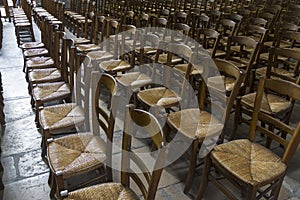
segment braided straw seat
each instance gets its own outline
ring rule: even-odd
[[[53,130],[58,129],[69,127],[71,128],[71,127],[75,128],[75,125],[83,124],[85,117],[83,109],[74,103],[68,103],[66,104],[61,104],[48,107],[45,107],[41,110],[39,115],[40,125],[45,129]]]
[[[77,44],[76,50],[79,52],[83,52],[94,51],[99,50],[102,48],[98,45],[94,44],[79,44],[78,46]]]
[[[263,184],[269,180],[275,179],[284,173],[287,167],[286,164],[281,161],[281,158],[268,149],[259,144],[254,143],[247,139],[237,140],[231,141],[227,143],[216,146],[211,153],[211,157],[212,161],[217,163],[223,167],[226,170],[233,174],[236,178],[241,180],[246,183],[254,186],[258,184]]]
[[[99,168],[104,165],[106,159],[105,150],[105,145],[95,136],[91,133],[78,133],[80,134],[66,136],[56,139],[48,145],[48,155],[56,155],[49,157],[49,164],[54,173],[61,172],[63,173],[64,178],[66,178],[82,174],[88,171],[94,170]]]
[[[133,90],[135,91],[135,90],[139,89],[139,88],[149,84],[152,82],[152,79],[147,75],[143,73],[139,72],[132,72],[130,73],[122,74],[121,76],[117,76],[116,79],[121,85],[125,87],[129,87]]]
[[[261,110],[266,113],[268,114],[275,115],[273,114],[277,115],[286,111],[290,109],[292,105],[292,104],[289,100],[285,99],[284,98],[277,95],[271,94],[264,94],[263,97],[261,105]],[[254,106],[254,104],[256,93],[252,93],[243,96],[241,102],[247,106],[253,108]]]
[[[34,48],[40,48],[44,47],[44,43],[40,42],[27,42],[25,43],[21,45],[20,44],[20,48],[22,48],[24,50]]]
[[[160,54],[158,58],[157,62],[161,64],[167,64],[167,58],[168,54],[166,53],[162,53],[164,54]],[[171,61],[172,64],[182,62],[182,58],[181,58],[177,56],[173,55]],[[155,60],[156,55],[154,55],[150,58],[153,60]]]
[[[179,71],[184,74],[185,74],[185,71],[186,73],[188,67],[188,63],[184,63],[186,64],[179,64],[174,66],[174,70],[175,69]],[[203,67],[200,66],[196,68],[194,67],[190,74],[192,76],[200,75],[203,74]]]
[[[34,49],[29,49],[24,51],[23,53],[25,57],[33,57],[46,55],[48,54],[48,50],[45,48],[38,48]]]
[[[225,76],[213,76],[215,77],[210,77],[208,78],[208,82],[207,84],[208,86],[213,88],[217,90],[220,90],[220,88],[223,88],[225,84],[225,90],[230,92],[231,91],[233,90],[235,82],[235,79],[231,77]],[[221,82],[219,81],[222,80]]]
[[[60,70],[56,68],[48,68],[46,69],[42,69],[35,71],[30,72],[28,76],[29,76],[29,81],[33,83],[37,82],[42,83],[49,82],[60,81],[62,78],[61,74],[61,70]]]
[[[181,101],[181,97],[180,97],[174,92],[167,88],[163,87],[156,87],[158,88],[153,88],[145,90],[138,92],[137,97],[149,106],[153,106],[158,105],[163,106],[167,106],[169,107],[177,105]]]
[[[64,82],[56,82],[54,83],[47,83],[39,84],[35,87],[33,89],[33,98],[40,101],[47,102],[59,99],[62,99],[67,97],[71,95],[71,90],[69,85]]]
[[[26,66],[28,69],[43,68],[48,68],[54,65],[54,61],[51,57],[47,57],[41,56],[43,57],[39,57],[29,58],[26,62]]]
[[[109,61],[104,61],[99,64],[100,70],[105,71],[103,72],[115,73],[121,71],[126,71],[132,68],[131,64],[123,60],[107,60]]]
[[[107,183],[103,184],[97,185],[91,187],[85,188],[72,192],[68,193],[68,198],[65,199],[68,200],[91,200],[89,199],[106,200],[108,199],[113,200],[127,200],[125,199],[132,200],[137,200],[141,199],[129,188],[125,188],[121,183]]]
[[[273,71],[271,73],[281,74],[280,75],[292,78],[295,77],[295,74],[292,72],[288,70],[279,68],[274,68],[270,69]],[[255,75],[262,76],[266,76],[267,72],[267,67],[263,67],[263,68],[256,69],[255,73],[257,74]],[[273,78],[277,78],[273,76],[274,77],[270,76]]]
[[[203,140],[208,137],[212,137],[219,133],[223,130],[224,124],[213,116],[212,114],[205,111],[200,111],[199,113],[199,109],[185,109],[180,111],[169,114],[168,119],[168,123],[182,134],[189,138]]]

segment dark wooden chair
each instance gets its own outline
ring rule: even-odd
[[[94,199],[98,199],[102,198],[109,199],[117,199],[121,198],[130,199],[140,199],[137,195],[136,191],[132,190],[130,184],[133,181],[137,186],[145,200],[154,200],[157,190],[162,172],[165,165],[166,153],[166,149],[163,142],[163,132],[157,120],[154,116],[147,112],[140,110],[131,108],[125,110],[125,115],[123,137],[122,141],[121,178],[121,183],[114,182],[95,185],[68,193],[64,192],[61,194],[66,195],[66,200],[79,200],[83,198]],[[145,157],[141,158],[133,149],[135,144],[133,140],[136,137],[150,138],[158,152],[154,158],[149,157],[152,161],[151,172],[145,161]],[[135,134],[138,129],[139,133]]]
[[[224,137],[224,133],[223,131],[227,121],[228,121],[233,104],[238,94],[239,90],[244,78],[244,75],[238,67],[228,61],[217,59],[215,62],[217,67],[210,66],[206,66],[209,76],[204,76],[204,81],[202,81],[199,87],[198,101],[199,107],[197,108],[189,106],[188,108],[175,112],[170,113],[168,117],[167,122],[171,130],[175,130],[176,134],[175,137],[182,137],[189,141],[190,147],[185,149],[189,149],[190,153],[186,153],[189,160],[189,169],[185,184],[184,193],[188,193],[192,184],[193,177],[197,166],[198,154],[201,148],[202,150],[201,155],[204,156],[205,149],[209,149],[216,144],[223,141]],[[205,107],[205,103],[216,107],[209,112]],[[226,95],[227,91],[230,94],[228,99]]]
[[[294,99],[300,100],[300,86],[293,83],[282,80],[266,79],[262,77],[260,80],[254,105],[248,108],[251,113],[250,129],[248,139],[243,139],[235,140],[216,146],[207,157],[205,161],[205,166],[203,170],[201,184],[198,192],[197,199],[202,199],[207,185],[209,181],[216,186],[230,199],[238,199],[242,198],[247,199],[277,199],[289,164],[296,150],[299,143],[300,123],[295,128],[273,117],[273,116],[260,111],[264,106],[264,98],[270,91],[289,96]],[[279,144],[283,146],[285,150],[276,153],[270,148],[272,142],[274,146]],[[260,143],[255,142],[257,138],[256,131],[264,135],[266,140],[264,147],[264,140]],[[232,185],[242,193],[243,197],[235,195],[229,188],[228,184]],[[258,124],[258,119],[262,122],[266,122],[271,128]],[[221,178],[225,178],[228,181],[227,184],[220,183]],[[278,136],[277,131],[284,131],[286,134]],[[218,178],[213,174],[213,169],[218,172]]]
[[[49,183],[51,183],[51,190],[50,197],[53,198],[55,194],[59,197],[61,191],[67,189],[67,186],[64,182],[71,179],[70,178],[85,174],[96,170],[98,173],[96,177],[85,180],[83,177],[81,182],[72,188],[78,188],[96,181],[97,180],[108,181],[108,182],[112,181],[111,161],[113,136],[115,119],[115,113],[113,113],[113,109],[118,106],[116,99],[117,84],[112,76],[95,72],[90,76],[85,78],[92,78],[93,105],[92,110],[93,119],[92,120],[93,132],[82,132],[54,139],[49,139],[47,153],[50,169]],[[105,104],[106,100],[105,96],[107,91],[109,92],[109,98],[112,99],[108,110]],[[106,143],[100,134],[100,128],[104,131],[107,142]],[[79,121],[75,118],[80,116],[74,116],[74,121]],[[87,117],[83,120],[89,120]],[[86,108],[85,112],[89,112]],[[89,90],[91,88],[85,87]]]

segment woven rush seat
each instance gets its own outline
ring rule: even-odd
[[[87,56],[93,61],[95,61],[108,60],[113,58],[113,53],[104,51],[92,51],[88,53]]]
[[[213,137],[220,133],[223,130],[224,124],[218,120],[212,115],[209,113],[205,111],[200,111],[199,109],[195,109],[191,108],[193,109],[186,109],[176,112],[169,114],[168,119],[168,123],[177,130],[184,135],[190,138],[203,140],[204,138]]]
[[[60,104],[48,107],[44,107],[40,112],[39,116],[40,124],[44,129],[53,130],[54,130],[67,127],[76,127],[76,125],[79,125],[83,123],[85,119],[85,117],[83,109],[74,103],[68,103],[66,104]]]
[[[62,79],[61,72],[62,71],[56,68],[48,68],[46,69],[41,69],[37,71],[33,71],[29,73],[29,80],[34,83],[35,82],[43,83],[45,82],[49,82],[58,81]]]
[[[165,53],[161,54],[160,54],[157,62],[161,64],[167,64],[167,54]],[[177,63],[182,61],[182,58],[178,57],[173,55],[171,61],[172,64]],[[150,58],[153,60],[155,60],[156,55],[154,55]]]
[[[94,44],[79,44],[81,45],[77,45],[76,49],[78,52],[82,52],[93,51],[99,50],[102,48],[98,45]]]
[[[187,72],[188,63],[184,63],[186,64],[179,64],[174,66],[174,70],[175,69],[179,71],[183,74],[185,74],[186,70]],[[198,66],[193,68],[192,72],[189,74],[193,76],[194,75],[198,75],[203,74],[203,66],[199,66],[198,64]]]
[[[44,47],[44,43],[40,42],[27,42],[25,43],[21,45],[20,44],[20,48],[25,49],[23,50],[27,49],[36,48],[40,48]]]
[[[147,75],[143,73],[139,72],[133,72],[129,73],[126,73],[116,77],[117,80],[122,86],[131,88],[134,91],[142,87],[151,83],[152,81],[152,79]]]
[[[162,106],[167,106],[169,107],[179,105],[177,104],[181,101],[181,97],[180,97],[175,93],[168,89],[164,87],[156,87],[158,88],[153,88],[145,90],[140,91],[137,95],[139,99],[140,99],[149,106],[153,106],[157,105]]]
[[[283,76],[289,77],[290,78],[294,78],[295,76],[296,75],[292,72],[284,69],[278,68],[273,68],[272,67],[271,72],[282,75]],[[267,71],[267,67],[263,67],[263,68],[256,69],[255,73],[260,76],[266,76]],[[270,77],[274,78],[276,77],[272,76]]]
[[[91,133],[78,133],[80,134],[71,135],[63,137],[56,139],[49,143],[48,150],[49,160],[49,164],[51,168],[55,173],[60,171],[64,174],[64,178],[68,178],[68,175],[74,176],[74,174],[79,175],[86,172],[85,171],[87,168],[90,172],[92,166],[96,169],[102,166],[106,159],[105,150],[105,146],[101,143],[100,139],[95,136]]]
[[[81,44],[85,44],[90,43],[90,40],[85,38],[74,38],[73,40],[75,45],[79,46],[77,45]]]
[[[237,179],[241,180],[246,183],[253,185],[263,185],[266,181],[274,179],[279,176],[283,174],[287,167],[281,160],[281,158],[263,146],[252,142],[247,139],[242,139],[240,140],[236,140],[216,146],[211,153],[212,161],[222,165],[223,168],[233,174]]]
[[[26,57],[30,57],[39,56],[46,55],[48,54],[48,50],[45,48],[38,48],[36,49],[29,49],[24,51],[24,56]]]
[[[262,100],[261,107],[261,111],[271,115],[277,115],[283,113],[289,109],[292,105],[293,104],[289,101],[279,96],[271,94],[264,94]],[[254,106],[254,104],[256,93],[249,93],[251,94],[244,95],[242,98],[241,102],[249,107],[253,108]]]
[[[63,98],[69,96],[71,92],[69,85],[64,82],[57,82],[53,83],[47,83],[39,84],[35,87],[33,89],[33,95],[36,100],[40,100],[44,102],[48,101],[52,101],[55,100],[60,97]]]
[[[89,199],[105,200],[109,199],[114,200],[126,200],[124,199],[133,200],[139,200],[140,198],[129,188],[124,187],[121,183],[103,183],[105,184],[101,184],[82,189],[68,193],[68,198],[64,199],[67,200],[91,200]]]
[[[43,57],[39,57],[29,58],[26,62],[27,69],[28,68],[48,68],[50,66],[54,65],[54,60],[50,57],[45,57],[41,56]]]
[[[112,73],[120,71],[124,71],[128,70],[133,67],[127,62],[123,60],[107,60],[109,61],[104,61],[99,64],[100,69],[104,70],[106,72],[112,72]]]
[[[236,80],[234,78],[226,76],[215,76],[213,77],[209,77],[207,81],[208,88],[209,87],[215,88],[214,89],[222,92],[223,90],[224,92],[224,85],[225,87],[225,91],[232,91],[234,87],[235,82]]]

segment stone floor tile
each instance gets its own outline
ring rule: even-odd
[[[22,177],[29,177],[41,174],[49,171],[49,168],[41,158],[41,150],[39,149],[40,150],[36,150],[28,152],[27,152],[19,158],[17,166],[18,166],[20,175]]]
[[[15,165],[14,157],[12,156],[8,156],[10,157],[6,157],[2,158],[2,163],[4,170],[3,177],[3,181],[6,182],[11,182],[16,180],[17,178],[17,171]]]
[[[25,98],[15,99],[14,100],[6,101],[4,106],[5,118],[6,123],[7,123],[18,120],[23,119],[27,117],[35,115],[30,105],[30,98],[28,97]]]
[[[37,130],[35,126],[34,120],[34,116],[30,116],[23,119],[22,119],[9,123],[6,124],[6,129],[4,135],[2,139],[2,156],[7,156],[20,153],[25,152],[32,150],[40,149],[41,137],[41,135]]]
[[[50,189],[47,183],[48,175],[48,173],[46,173],[41,175],[25,179],[5,185],[5,191],[4,189],[3,199],[8,200],[30,200],[28,199],[35,200],[44,200],[49,199],[49,195]]]

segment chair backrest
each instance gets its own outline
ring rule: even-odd
[[[300,63],[300,54],[298,50],[297,49],[289,48],[271,48],[270,51],[266,76],[269,78],[273,77],[277,77],[288,81],[295,82],[296,82],[300,73],[299,69]],[[274,70],[277,68],[281,68],[286,70],[286,74],[281,71]]]
[[[212,114],[216,116],[226,127],[226,124],[229,119],[236,98],[239,93],[241,85],[244,81],[245,75],[238,67],[229,61],[221,59],[213,59],[216,68],[210,67],[208,73],[209,73],[208,77],[205,77],[203,83],[200,84],[198,99],[199,97],[199,106],[201,110],[205,109],[205,102],[207,102],[206,97],[208,93],[209,102],[214,110]],[[222,143],[224,139],[224,131],[222,132],[219,138]]]
[[[257,42],[264,43],[268,35],[269,31],[269,30],[263,27],[256,25],[248,25],[247,27],[246,25],[245,34],[247,36],[249,36],[256,40]]]
[[[295,31],[291,31],[287,30],[289,31],[283,31],[280,33],[279,34],[277,38],[277,41],[276,41],[274,46],[277,47],[279,47],[282,41],[289,42],[289,47],[292,48],[296,45],[295,44],[300,42],[300,32]]]
[[[266,19],[257,17],[253,17],[252,19],[251,17],[249,21],[248,21],[251,25],[255,25],[260,26],[266,28],[267,23],[268,21]]]
[[[217,22],[216,29],[214,30],[216,30],[220,33],[222,37],[229,37],[234,35],[236,30],[236,22],[232,21],[234,20],[226,19],[222,19]]]
[[[93,110],[92,114],[93,124],[92,122],[93,130],[94,134],[101,134],[101,131],[104,131],[105,135],[106,142],[104,141],[102,142],[106,143],[106,158],[107,156],[106,166],[107,180],[112,182],[112,172],[111,168],[112,164],[112,146],[114,129],[116,113],[116,108],[118,107],[117,84],[115,80],[111,75],[98,72],[92,72],[92,88],[93,92],[92,95],[93,103],[92,110]],[[100,139],[104,139],[101,136]]]
[[[261,103],[265,92],[286,96],[288,96],[298,101],[300,100],[300,86],[294,83],[283,80],[277,79],[267,79],[261,76],[258,86],[257,93],[255,101],[253,113],[257,113],[252,118],[252,122],[250,128],[249,139],[254,142],[256,131],[261,133],[266,136],[266,146],[270,148],[272,141],[277,142],[284,147],[284,152],[281,157],[282,161],[287,164],[288,164],[296,150],[298,145],[300,141],[300,124],[298,119],[296,128],[295,128],[281,120],[277,118],[263,112],[259,112]],[[271,126],[273,131],[269,129],[262,125],[257,125],[255,118],[259,118],[263,122],[267,123]],[[277,132],[280,131],[280,134]]]
[[[216,31],[217,30],[211,29],[206,28],[202,29],[201,28],[197,30],[197,36],[196,40],[202,44],[203,48],[209,50],[209,51],[212,56],[215,55],[216,49],[217,51],[217,46],[219,42],[220,38],[220,34]]]
[[[151,48],[150,50],[151,50],[155,53],[159,46],[159,44],[161,40],[157,35],[149,33],[142,35],[141,38],[140,52],[140,56],[139,61],[140,59],[140,65],[142,64],[149,63],[151,59],[150,58],[149,56],[153,55],[153,53],[151,54],[149,53],[149,48]]]
[[[246,84],[254,63],[257,61],[258,54],[260,49],[260,43],[254,40],[254,39],[247,36],[231,36],[228,41],[227,48],[226,59],[229,60],[233,61],[236,63],[240,63],[245,65],[246,66],[245,73],[246,78],[245,82]],[[240,47],[238,52],[234,52],[232,47],[234,46],[238,46]],[[243,50],[246,48],[250,48],[253,50],[249,51],[251,52]],[[247,58],[247,59],[243,61],[243,58]]]
[[[163,132],[161,127],[159,123],[155,117],[151,114],[145,111],[141,110],[135,109],[130,105],[126,112],[123,135],[122,146],[122,163],[121,182],[125,187],[130,187],[130,179],[135,182],[138,187],[143,195],[145,200],[154,200],[156,195],[157,189],[164,166],[164,163],[166,159],[166,152],[164,147],[163,138]],[[158,151],[158,155],[153,158],[152,157],[154,165],[150,169],[145,162],[145,157],[141,158],[138,154],[133,151],[134,144],[131,139],[135,137],[144,138],[150,138],[154,145]],[[149,160],[151,157],[149,154]]]
[[[69,83],[71,88],[71,92],[73,90],[74,80],[74,76],[71,75],[74,74],[77,69],[75,69],[75,58],[74,41],[71,39],[67,38],[65,34],[63,34],[62,44],[61,53],[61,60],[60,64],[61,68],[62,76],[64,79],[64,81]],[[58,44],[59,45],[60,45],[59,41]]]
[[[175,23],[171,26],[173,26],[172,29],[173,30],[171,36],[171,42],[181,42],[185,44],[186,44],[189,38],[190,35],[191,37],[191,30],[192,30],[190,26],[184,23]],[[175,40],[175,38],[178,34],[180,39],[179,41]]]

